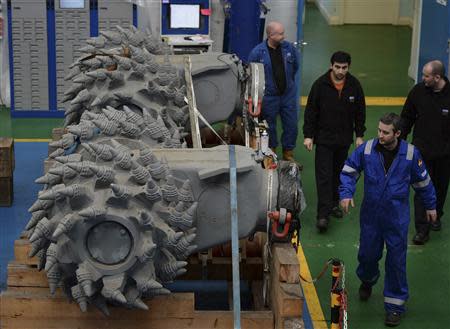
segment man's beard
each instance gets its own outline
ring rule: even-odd
[[[384,143],[380,143],[383,147],[388,148],[395,144],[396,140],[397,139],[393,139],[387,142],[385,141]]]

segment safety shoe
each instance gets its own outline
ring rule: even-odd
[[[290,161],[295,162],[294,155],[294,154],[293,150],[283,150],[283,160],[288,161]]]
[[[429,240],[429,236],[427,233],[421,232],[417,232],[419,233],[416,233],[412,240],[412,242],[416,245],[423,245]]]
[[[336,218],[343,218],[343,211],[337,206],[335,207],[331,210],[331,211],[330,215]]]
[[[441,222],[438,218],[435,222],[431,222],[430,225],[430,229],[434,231],[440,231],[441,229]]]
[[[372,291],[372,286],[366,283],[362,282],[359,288],[359,296],[360,300],[365,301],[366,301],[370,298]]]
[[[385,321],[385,325],[391,327],[395,327],[399,325],[400,323],[401,318],[401,314],[396,312],[386,312]]]
[[[328,227],[328,219],[326,218],[318,218],[316,224],[316,226],[321,233],[326,232]]]

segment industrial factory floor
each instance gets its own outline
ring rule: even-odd
[[[366,139],[375,137],[378,118],[385,112],[400,112],[402,106],[391,106],[398,103],[400,97],[405,97],[413,83],[407,76],[412,31],[408,28],[383,25],[350,25],[329,27],[313,5],[307,5],[304,40],[309,44],[304,48],[302,96],[306,96],[313,81],[328,68],[330,54],[337,49],[347,50],[352,54],[353,62],[350,70],[362,83],[366,96],[377,97],[372,103],[384,106],[367,106]],[[301,266],[308,269],[314,278],[329,258],[339,258],[346,263],[346,288],[348,292],[349,328],[366,329],[383,328],[383,276],[379,281],[370,300],[363,303],[358,300],[359,281],[355,274],[359,235],[358,214],[362,196],[361,183],[355,198],[356,206],[345,219],[332,219],[327,234],[318,234],[315,228],[316,190],[314,180],[314,155],[305,151],[302,145],[303,138],[300,132],[295,156],[304,166],[303,181],[308,207],[302,216],[301,241],[306,260]],[[0,109],[0,135],[33,141],[16,142],[15,202],[12,208],[0,208],[0,285],[5,288],[7,262],[12,259],[13,242],[19,235],[29,218],[26,210],[33,202],[40,187],[32,182],[43,173],[43,160],[47,152],[47,143],[35,139],[50,139],[51,128],[61,126],[62,119],[10,119],[8,110]],[[410,299],[407,304],[408,310],[399,328],[418,329],[446,328],[450,322],[448,299],[450,292],[450,199],[446,203],[442,232],[431,232],[431,240],[424,246],[409,245],[408,256],[408,275],[410,290]],[[304,282],[304,289],[309,313],[306,317],[307,328],[326,328],[326,321],[330,319],[329,301],[330,278],[326,276],[315,284],[315,289],[309,289]],[[415,228],[410,225],[410,239]],[[300,129],[303,123],[302,117],[299,122]]]

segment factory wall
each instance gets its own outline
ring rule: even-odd
[[[375,1],[371,0],[314,0],[322,14],[330,25],[355,24],[381,24],[408,25],[412,27],[414,12],[414,0],[379,0]]]

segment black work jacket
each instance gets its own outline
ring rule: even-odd
[[[414,125],[412,142],[419,150],[424,158],[429,159],[435,159],[443,156],[450,155],[450,87],[449,80],[445,78],[446,84],[440,92],[435,92],[430,88],[426,87],[423,82],[416,84],[408,95],[401,114],[402,122],[402,132],[401,137],[406,138]]]
[[[318,78],[314,83],[309,94],[304,116],[304,120],[303,133],[305,138],[314,138],[314,144],[320,144],[349,146],[353,141],[353,131],[357,137],[363,137],[365,130],[365,100],[362,88],[358,80],[349,73],[347,73],[345,83],[340,96],[333,83],[330,76],[330,69],[325,74]]]

